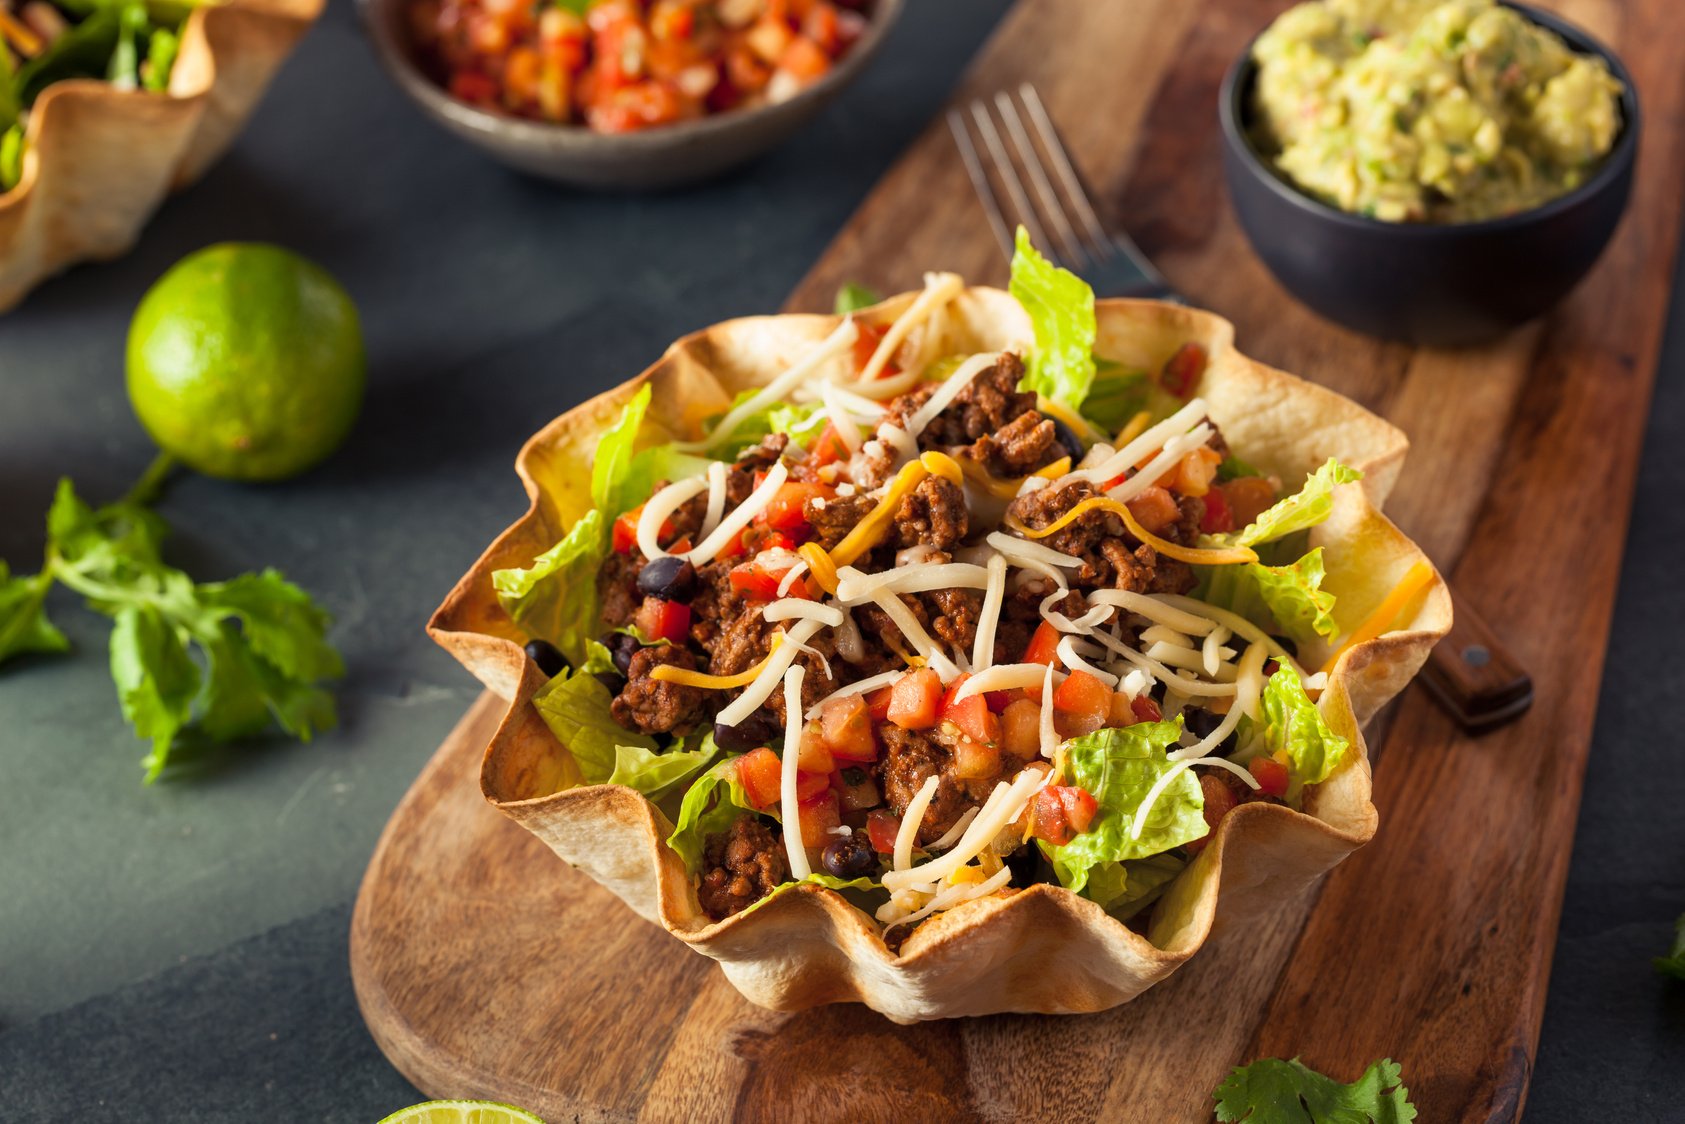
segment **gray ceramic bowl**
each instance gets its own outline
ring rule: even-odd
[[[819,81],[783,103],[707,116],[698,120],[628,134],[606,135],[578,125],[550,124],[493,113],[454,99],[418,68],[402,18],[407,0],[357,0],[363,22],[385,69],[430,119],[507,165],[549,180],[593,189],[656,189],[704,180],[759,155],[790,137],[861,73],[882,44],[902,10],[903,0],[877,0],[864,34],[840,63]]]

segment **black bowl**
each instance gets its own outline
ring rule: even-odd
[[[1622,129],[1610,153],[1587,181],[1569,193],[1533,209],[1499,219],[1457,224],[1391,223],[1343,212],[1306,194],[1282,177],[1256,149],[1250,136],[1252,90],[1257,76],[1251,43],[1225,76],[1219,99],[1226,179],[1241,225],[1259,256],[1292,294],[1319,314],[1362,333],[1421,345],[1452,346],[1484,342],[1534,318],[1560,301],[1586,274],[1605,248],[1626,206],[1633,177],[1640,126],[1639,104],[1631,76],[1615,55],[1583,31],[1554,16],[1521,4],[1507,4],[1559,35],[1577,52],[1601,55],[1621,84]]]

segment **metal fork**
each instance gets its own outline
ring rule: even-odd
[[[1000,90],[990,100],[975,99],[964,109],[950,109],[946,118],[967,172],[1003,255],[1010,260],[1014,252],[1013,230],[996,189],[997,182],[1035,245],[1046,250],[1057,264],[1084,277],[1099,295],[1179,300],[1164,278],[1126,233],[1106,230],[1034,86],[1024,82],[1015,93]],[[979,153],[979,140],[990,161],[987,171]],[[1016,163],[1003,140],[1003,131],[1017,157]],[[1036,202],[1025,187],[1027,177]]]

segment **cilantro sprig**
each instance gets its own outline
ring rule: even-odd
[[[1400,1066],[1389,1059],[1376,1060],[1359,1079],[1347,1086],[1308,1068],[1298,1061],[1267,1058],[1236,1069],[1215,1091],[1217,1121],[1225,1123],[1244,1121],[1248,1124],[1411,1124],[1418,1112],[1408,1099],[1408,1091],[1401,1083]]]
[[[123,717],[152,748],[142,761],[147,784],[161,775],[173,752],[191,738],[221,743],[253,736],[275,726],[304,741],[336,723],[334,699],[322,684],[343,675],[342,659],[325,638],[330,618],[305,592],[271,568],[216,583],[200,583],[163,561],[160,549],[168,527],[151,505],[172,462],[162,456],[131,494],[97,509],[80,499],[69,479],[61,480],[47,517],[47,543],[41,571],[15,575],[0,561],[0,662],[27,652],[55,653],[69,650],[68,640],[46,615],[46,595],[55,583],[82,595],[89,607],[111,618],[110,667]]]

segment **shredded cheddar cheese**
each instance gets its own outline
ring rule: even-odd
[[[1144,432],[1151,420],[1151,415],[1149,411],[1143,410],[1136,413],[1124,426],[1119,432],[1113,442],[1114,447],[1123,447]]]
[[[1381,603],[1335,651],[1319,670],[1328,673],[1346,652],[1357,645],[1376,638],[1388,629],[1412,598],[1431,583],[1435,572],[1426,561],[1417,561],[1407,572]]]
[[[706,689],[733,689],[749,685],[766,667],[782,642],[784,633],[777,633],[773,637],[767,656],[751,667],[737,674],[726,676],[718,676],[665,664],[658,665],[650,670],[648,678],[660,681]]]
[[[837,569],[830,555],[826,553],[818,543],[810,542],[802,545],[797,552],[808,564],[809,571],[815,580],[826,593],[835,596],[838,586],[838,578]]]
[[[1044,528],[1034,529],[1009,513],[1005,523],[1015,531],[1032,539],[1046,538],[1092,510],[1104,510],[1118,515],[1136,538],[1168,557],[1191,563],[1218,565],[1254,562],[1258,556],[1249,548],[1199,548],[1182,546],[1146,531],[1125,504],[1104,495],[1083,500]]]

